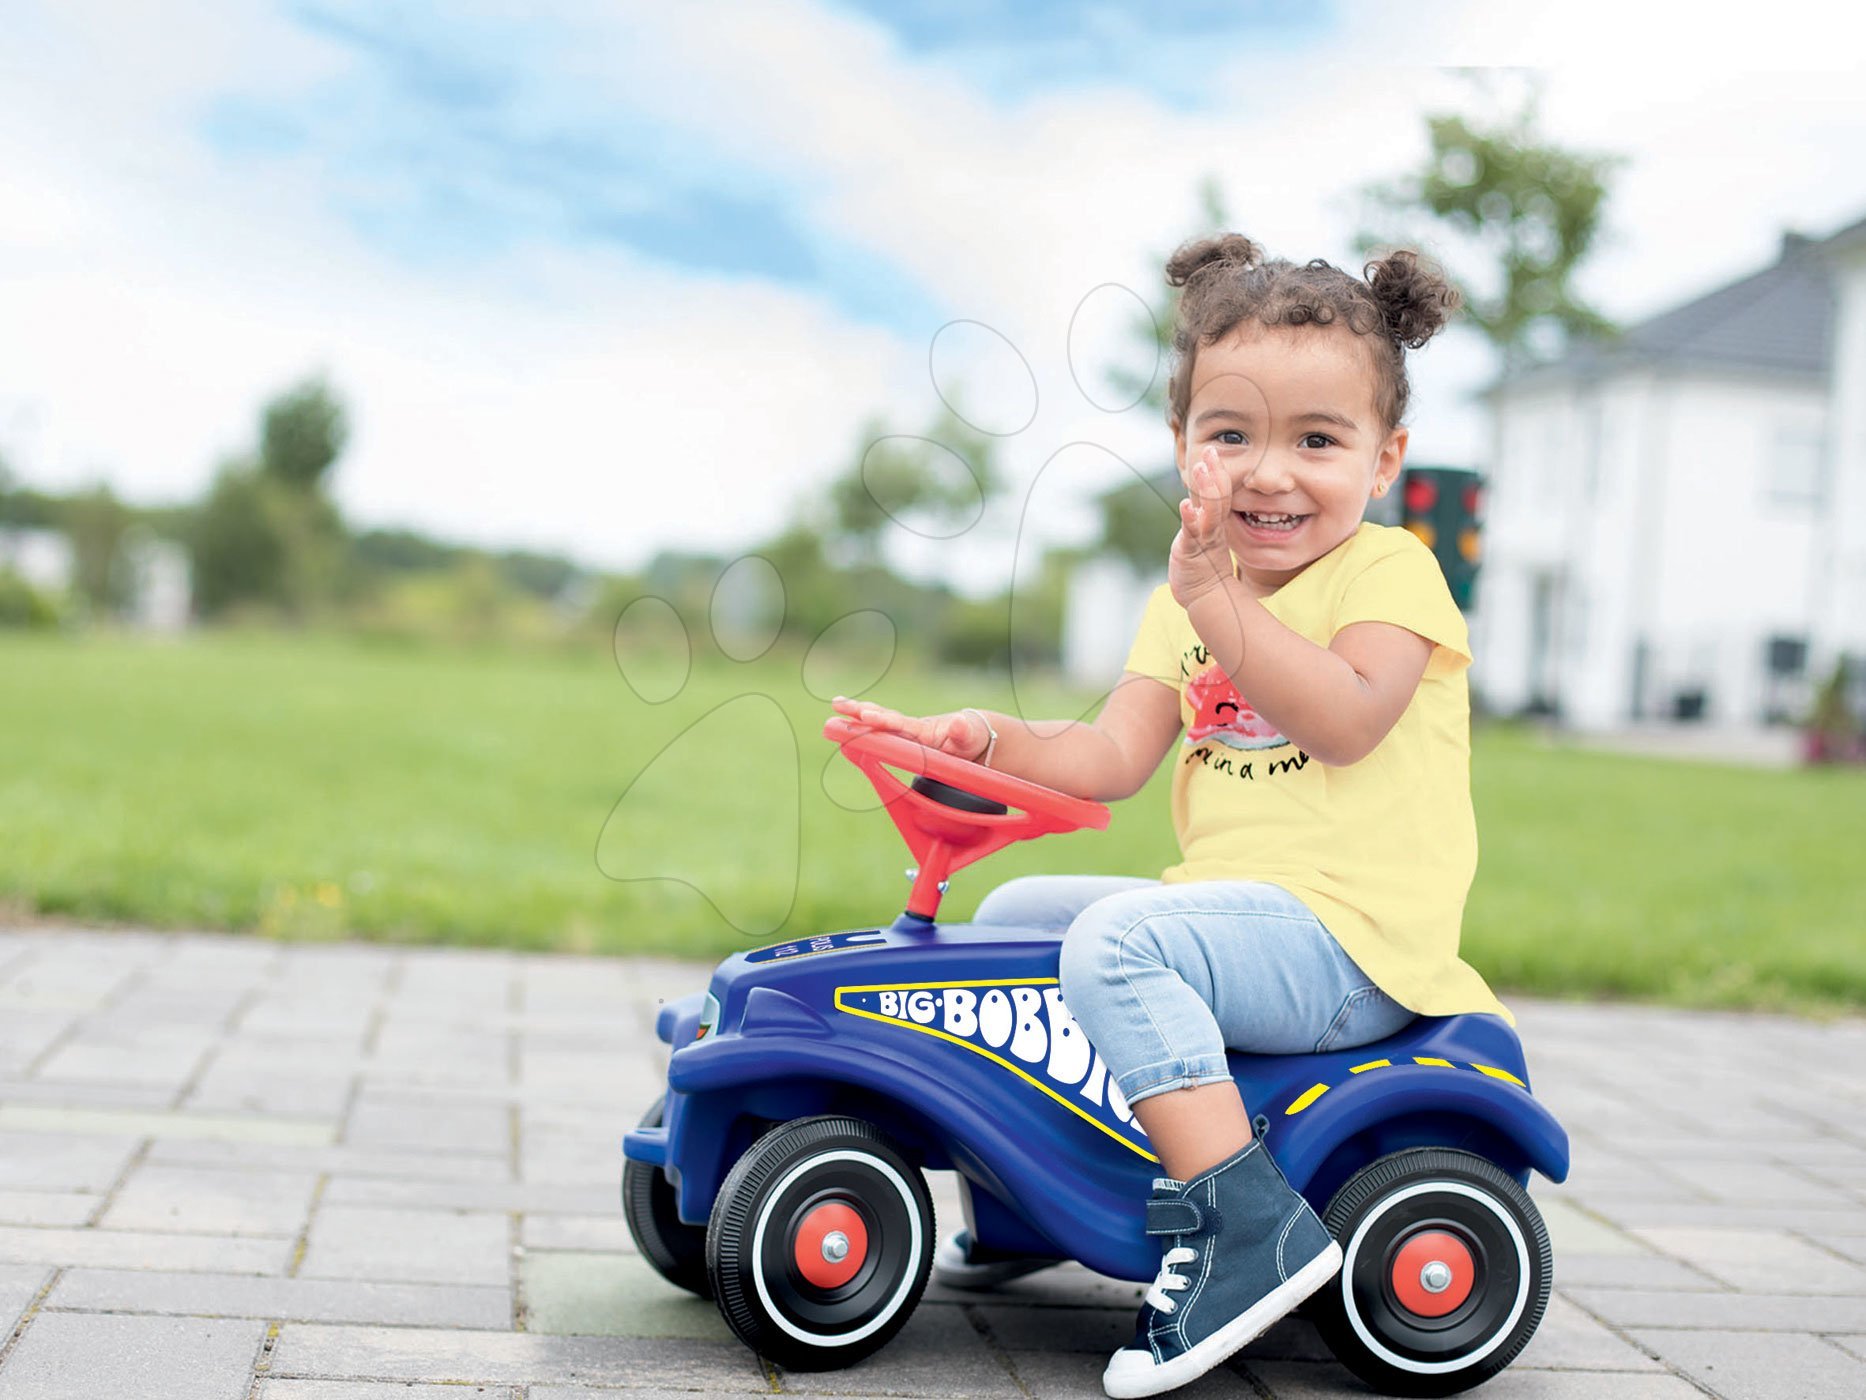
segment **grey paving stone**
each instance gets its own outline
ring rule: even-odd
[[[1086,1352],[1032,1352],[1007,1353],[1005,1361],[1016,1382],[1035,1400],[1106,1400],[1100,1379],[1107,1360],[1105,1355]],[[1238,1372],[1223,1365],[1198,1380],[1168,1393],[1180,1400],[1238,1400],[1254,1393]]]
[[[42,1191],[22,1191],[0,1190],[0,1224],[74,1227],[84,1225],[105,1198],[97,1194]]]
[[[1688,1381],[1668,1373],[1653,1374],[1527,1370],[1512,1366],[1472,1393],[1486,1400],[1703,1400],[1703,1392]],[[1335,1363],[1319,1364],[1251,1361],[1244,1367],[1274,1400],[1338,1400],[1344,1396],[1365,1396],[1368,1389],[1344,1368]]]
[[[1591,1313],[1618,1327],[1691,1328],[1742,1328],[1771,1331],[1840,1332],[1866,1331],[1866,1298],[1833,1297],[1814,1295],[1666,1292],[1593,1288],[1567,1289],[1570,1298]]]
[[[1682,1262],[1649,1254],[1631,1255],[1598,1255],[1558,1253],[1555,1257],[1555,1285],[1557,1289],[1591,1286],[1627,1289],[1705,1291],[1721,1291],[1724,1285]]]
[[[63,1274],[45,1305],[59,1309],[165,1314],[231,1316],[300,1321],[500,1329],[511,1326],[512,1302],[509,1288],[243,1276],[229,1274],[73,1268]]]
[[[900,1333],[879,1352],[845,1370],[817,1372],[781,1371],[781,1389],[794,1394],[950,1397],[955,1395],[1018,1397],[1022,1392],[1001,1354],[991,1348],[959,1307],[924,1306],[917,1308]]]
[[[1554,1295],[1535,1333],[1512,1365],[1519,1368],[1585,1371],[1646,1371],[1662,1369],[1657,1363],[1564,1297]]]
[[[1558,1257],[1572,1253],[1637,1255],[1649,1252],[1643,1245],[1620,1228],[1602,1221],[1566,1199],[1538,1190],[1532,1194],[1549,1233],[1552,1245]]]
[[[422,1181],[396,1177],[340,1176],[331,1178],[323,1199],[327,1203],[477,1210],[525,1214],[527,1221],[546,1221],[559,1217],[620,1220],[619,1188],[620,1160],[618,1153],[616,1181],[604,1184],[562,1185],[485,1182]]]
[[[692,1392],[657,1388],[632,1388],[627,1389],[553,1386],[531,1386],[526,1391],[527,1400],[692,1400]],[[747,1386],[734,1389],[711,1389],[708,1394],[771,1394],[767,1385],[754,1389]]]
[[[645,1260],[634,1254],[528,1252],[520,1262],[528,1331],[542,1334],[674,1337],[730,1342],[735,1340],[715,1305],[664,1281]]]
[[[213,1044],[212,1033],[204,1029],[181,1035],[146,1035],[139,1037],[81,1035],[65,1042],[38,1066],[37,1077],[45,1080],[102,1081],[132,1084],[153,1084],[179,1088],[193,1073]]]
[[[299,1276],[492,1285],[505,1284],[510,1276],[510,1222],[506,1216],[485,1212],[453,1212],[349,1206],[324,1206],[312,1223]]]
[[[281,1329],[271,1362],[271,1376],[418,1381],[427,1383],[600,1385],[731,1392],[767,1388],[757,1357],[742,1345],[675,1339],[565,1337],[499,1332],[473,1332],[410,1328],[367,1328],[288,1323]]]
[[[209,1320],[42,1312],[35,1317],[0,1373],[0,1400],[98,1400],[102,1397],[134,1397],[138,1400],[244,1400],[249,1393],[254,1363],[267,1328],[264,1322],[226,1319]]]
[[[133,1111],[101,1108],[65,1108],[36,1105],[0,1104],[0,1131],[149,1136],[232,1142],[258,1142],[296,1146],[319,1146],[331,1141],[335,1131],[330,1123],[306,1119],[264,1118],[252,1115]]]
[[[352,1075],[304,1075],[281,1069],[259,1067],[224,1049],[201,1075],[183,1103],[184,1108],[212,1112],[234,1112],[337,1120],[349,1103],[353,1090]]]
[[[602,1216],[574,1215],[526,1214],[521,1225],[521,1241],[528,1249],[593,1251],[633,1253],[636,1247],[622,1216],[618,1213]]]
[[[1585,1197],[1587,1206],[1628,1230],[1669,1226],[1701,1226],[1815,1232],[1822,1235],[1866,1233],[1866,1206],[1835,1208],[1824,1206],[1748,1206],[1710,1202],[1673,1202],[1626,1199],[1602,1194]]]
[[[992,1340],[1007,1351],[1086,1352],[1106,1357],[1133,1337],[1136,1308],[1082,1307],[1009,1307],[982,1301],[961,1308],[983,1324]],[[954,1305],[922,1302],[921,1310]]]
[[[1829,1335],[1828,1340],[1855,1356],[1866,1359],[1866,1334],[1859,1335]]]
[[[490,1034],[482,1027],[454,1029],[436,1027],[392,1016],[383,1026],[377,1038],[371,1065],[374,1074],[416,1082],[451,1082],[509,1084],[509,1052],[502,1035]]]
[[[1804,1203],[1834,1207],[1858,1207],[1860,1203],[1844,1190],[1814,1181],[1798,1171],[1760,1161],[1708,1162],[1687,1160],[1667,1163],[1667,1173],[1691,1183],[1713,1199],[1747,1205],[1759,1203],[1800,1205]]]
[[[356,1101],[344,1130],[344,1141],[351,1146],[411,1148],[440,1152],[462,1151],[502,1155],[510,1151],[513,1127],[509,1110],[503,1105],[437,1102],[431,1099],[366,1090]]]
[[[1866,1263],[1866,1236],[1817,1233],[1812,1238],[1825,1247],[1833,1251],[1857,1262]]]
[[[258,1400],[519,1400],[519,1391],[503,1386],[412,1385],[392,1382],[379,1383],[318,1380],[267,1380],[259,1387]],[[530,1393],[533,1398],[542,1393],[534,1387]],[[575,1394],[588,1395],[593,1392],[578,1390]],[[630,1397],[638,1397],[643,1393],[636,1391]]]
[[[172,1231],[248,1236],[297,1236],[308,1218],[317,1178],[314,1173],[266,1171],[241,1172],[143,1162],[132,1170],[98,1223],[105,1229]]]
[[[0,1078],[0,1102],[80,1107],[91,1106],[138,1109],[166,1109],[172,1105],[175,1093],[174,1086],[165,1085],[62,1081],[54,1082]]]
[[[0,1131],[0,1189],[105,1192],[113,1186],[139,1145],[137,1138],[124,1135],[79,1136],[75,1135]]]
[[[0,1261],[133,1269],[205,1270],[255,1274],[284,1272],[293,1251],[293,1241],[285,1239],[231,1238],[221,1236],[82,1229],[14,1227],[0,1226]]]
[[[0,1013],[0,1072],[15,1073],[28,1066],[78,1021],[77,1013],[66,1011],[13,1008]]]
[[[1866,1270],[1785,1231],[1691,1227],[1657,1227],[1637,1231],[1638,1237],[1660,1252],[1686,1262],[1732,1288],[1751,1293],[1828,1293],[1866,1296]]]
[[[1866,1361],[1817,1337],[1768,1332],[1667,1330],[1634,1331],[1633,1338],[1726,1400],[1856,1400],[1866,1393]]]
[[[270,1167],[357,1176],[457,1182],[508,1182],[511,1176],[510,1164],[505,1158],[460,1154],[432,1154],[410,1151],[343,1147],[301,1148],[262,1143],[225,1143],[209,1141],[168,1139],[155,1142],[148,1153],[149,1161],[242,1169]]]
[[[52,1270],[41,1265],[0,1264],[0,1343],[11,1334],[12,1329],[52,1274]]]
[[[606,1134],[588,1129],[551,1131],[547,1128],[532,1129],[528,1124],[521,1138],[520,1173],[526,1182],[557,1184],[600,1183],[619,1179],[621,1169],[620,1132]]]

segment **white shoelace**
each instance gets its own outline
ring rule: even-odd
[[[1198,1256],[1195,1250],[1184,1247],[1175,1247],[1168,1250],[1163,1257],[1161,1270],[1145,1296],[1145,1302],[1163,1314],[1170,1315],[1176,1308],[1176,1302],[1166,1295],[1170,1292],[1183,1291],[1191,1283],[1187,1276],[1174,1272],[1174,1265],[1194,1262]]]

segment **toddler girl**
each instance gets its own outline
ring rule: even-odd
[[[1410,532],[1363,523],[1367,501],[1392,489],[1407,449],[1405,349],[1420,347],[1450,315],[1456,293],[1407,251],[1368,264],[1365,282],[1324,263],[1266,260],[1251,241],[1233,234],[1183,246],[1166,266],[1180,299],[1167,413],[1186,495],[1163,586],[1152,595],[1121,679],[1092,723],[1031,721],[975,710],[915,719],[870,703],[837,699],[839,713],[1075,795],[1108,801],[1134,794],[1172,751],[1171,811],[1183,858],[1158,879],[1032,876],[999,886],[979,905],[976,921],[1063,928],[1061,992],[1140,1121],[1165,1170],[1146,1206],[1148,1232],[1162,1239],[1162,1267],[1142,1306],[1135,1339],[1109,1361],[1103,1384],[1111,1397],[1146,1396],[1184,1384],[1221,1362],[1325,1283],[1340,1268],[1341,1250],[1269,1156],[1225,1063],[1225,1050],[1296,1054],[1350,1047],[1392,1035],[1418,1014],[1507,1013],[1458,954],[1461,912],[1477,858],[1468,766],[1467,629],[1433,556]],[[987,1275],[994,1266],[962,1236],[942,1253]]]

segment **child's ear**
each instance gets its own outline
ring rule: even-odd
[[[1394,428],[1382,445],[1376,461],[1375,482],[1375,494],[1382,495],[1392,488],[1403,467],[1405,453],[1409,438],[1409,430],[1403,426]]]
[[[1184,424],[1176,424],[1173,428],[1173,435],[1175,447],[1175,465],[1183,484],[1186,477],[1186,446],[1184,428]]]

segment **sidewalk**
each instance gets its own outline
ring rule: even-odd
[[[0,930],[0,1400],[596,1400],[641,1400],[652,1393],[1096,1397],[1105,1355],[1127,1338],[1140,1289],[1069,1268],[984,1299],[931,1290],[902,1335],[869,1362],[842,1373],[779,1373],[733,1341],[713,1308],[666,1285],[634,1253],[617,1206],[618,1139],[660,1090],[661,1057],[650,1027],[656,1002],[702,986],[705,968],[671,963],[117,933]],[[1866,1396],[1866,1020],[1824,1026],[1782,1018],[1516,1002],[1539,1094],[1567,1124],[1576,1148],[1570,1185],[1533,1184],[1556,1244],[1556,1296],[1533,1344],[1483,1397],[1592,1400]],[[1366,1394],[1300,1322],[1288,1321],[1183,1396],[1304,1397]],[[934,1177],[941,1212],[955,1204],[948,1179]]]

